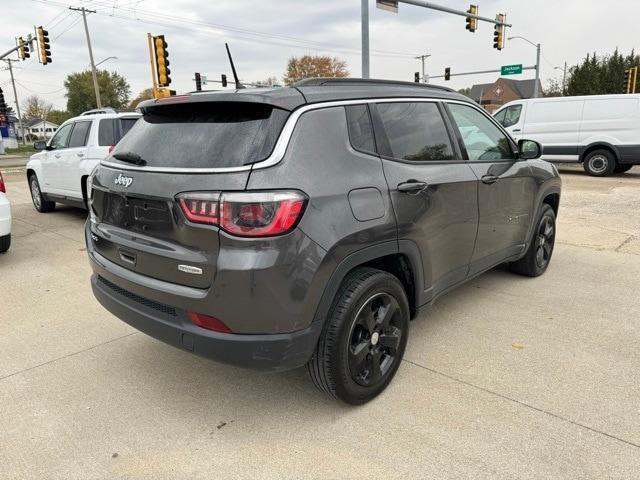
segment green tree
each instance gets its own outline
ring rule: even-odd
[[[154,98],[153,93],[153,88],[147,88],[140,92],[137,97],[132,100],[129,104],[129,110],[135,110],[135,109],[139,103],[145,100],[152,99]]]
[[[303,55],[302,57],[291,57],[288,62],[286,71],[283,80],[286,85],[290,85],[305,78],[324,77],[348,77],[349,73],[346,67],[346,62],[336,57]]]
[[[466,87],[458,90],[458,93],[462,94],[466,96],[470,97],[471,93],[471,89],[470,87]]]
[[[92,109],[97,107],[91,70],[72,73],[67,76],[64,85],[66,89],[67,109],[73,116],[78,115],[84,111]],[[130,87],[126,79],[116,72],[110,72],[106,70],[98,70],[97,74],[101,100],[103,106],[109,106],[118,109],[125,109],[128,105],[130,94]]]
[[[556,78],[552,78],[547,80],[545,87],[543,90],[543,97],[558,97],[563,96],[562,81]]]
[[[634,66],[640,65],[640,56],[633,51],[626,57],[616,49],[612,54],[599,57],[595,53],[587,55],[582,62],[576,65],[571,68],[568,76],[567,83],[566,94],[571,96],[580,95],[590,95],[623,93],[623,81],[625,69]],[[639,91],[638,84],[635,91]]]
[[[65,110],[61,110],[53,109],[48,113],[47,120],[58,125],[60,125],[73,116],[71,113]]]

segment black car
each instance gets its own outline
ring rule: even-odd
[[[561,183],[555,166],[540,160],[541,145],[522,139],[517,146],[498,123],[469,99],[447,88],[399,82],[353,79],[308,79],[288,88],[200,92],[140,103],[142,117],[89,179],[91,214],[85,230],[95,296],[109,311],[136,328],[176,347],[232,364],[280,371],[306,365],[317,387],[351,404],[364,403],[379,394],[392,379],[403,357],[411,318],[442,294],[501,263],[508,263],[515,272],[533,277],[542,274],[549,265],[553,249]]]

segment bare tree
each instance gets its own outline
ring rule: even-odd
[[[26,98],[22,107],[22,111],[23,121],[28,121],[34,119],[46,119],[53,106],[43,98],[36,95],[33,95]]]
[[[289,59],[286,72],[283,80],[286,85],[290,85],[304,78],[323,77],[348,77],[349,73],[346,67],[346,61],[340,59],[336,57],[306,55],[301,57],[293,57]]]

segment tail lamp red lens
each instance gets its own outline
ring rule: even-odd
[[[213,331],[217,332],[226,333],[232,333],[232,330],[225,324],[220,320],[212,316],[207,315],[199,313],[188,311],[187,313],[190,321],[194,324],[202,328]]]
[[[5,193],[6,193],[6,188],[1,172],[0,173],[0,192]]]
[[[271,191],[269,192],[224,192],[220,194],[202,193],[196,192],[183,194],[178,197],[178,202],[187,219],[192,222],[216,225],[225,231],[233,235],[245,237],[265,237],[281,235],[290,231],[296,226],[302,216],[308,198],[300,191]]]

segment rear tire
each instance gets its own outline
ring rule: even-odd
[[[550,262],[555,242],[556,230],[554,209],[549,205],[545,203],[541,209],[531,241],[525,256],[509,265],[512,272],[527,276],[534,277],[541,275],[545,272]]]
[[[9,234],[4,236],[0,237],[0,254],[4,253],[10,248],[11,242],[11,235]]]
[[[393,378],[401,362],[406,346],[409,323],[409,307],[404,288],[396,277],[386,272],[370,268],[358,268],[347,276],[337,294],[315,351],[307,366],[311,379],[319,389],[331,396],[353,405],[363,404],[380,394]]]
[[[55,208],[55,202],[46,200],[41,192],[38,180],[35,174],[32,174],[29,178],[29,183],[32,201],[34,206],[38,212],[45,213],[53,211]]]
[[[617,164],[615,168],[614,169],[614,173],[624,173],[630,170],[634,165],[632,164]]]
[[[591,152],[586,156],[583,162],[583,167],[586,173],[592,176],[602,177],[610,175],[614,172],[617,164],[613,153],[608,150],[603,149],[599,149]]]

